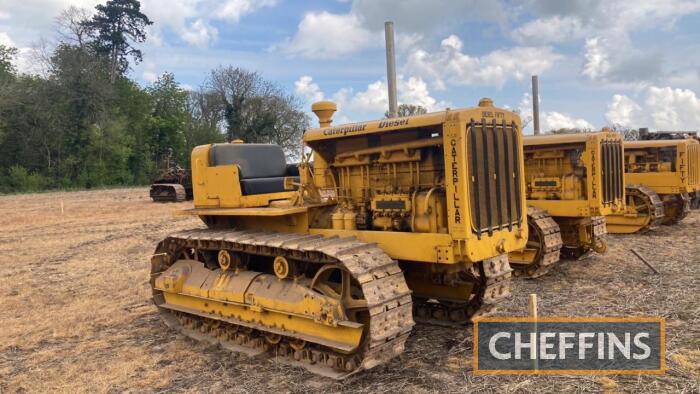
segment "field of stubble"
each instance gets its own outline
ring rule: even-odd
[[[166,329],[151,302],[148,281],[149,257],[158,241],[171,232],[201,226],[198,219],[172,216],[172,212],[192,203],[153,204],[145,188],[100,191],[0,196],[0,392],[305,392],[514,392],[700,392],[700,212],[695,212],[678,226],[662,228],[651,235],[611,236],[609,253],[604,257],[596,256],[580,261],[563,261],[547,276],[535,281],[515,281],[513,288],[514,297],[501,308],[499,314],[521,315],[526,313],[527,294],[538,293],[540,315],[626,316],[631,315],[661,315],[667,319],[667,373],[662,376],[568,376],[546,377],[518,376],[484,377],[471,374],[471,330],[417,326],[407,344],[407,351],[389,364],[352,377],[343,382],[330,381],[268,359],[248,358],[189,340]],[[662,272],[655,276],[628,251],[635,247]]]

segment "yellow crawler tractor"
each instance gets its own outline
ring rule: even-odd
[[[607,234],[605,216],[623,211],[625,203],[623,157],[623,140],[619,134],[604,130],[604,132],[555,135],[524,136],[524,153],[526,190],[528,209],[528,242],[525,249],[510,253],[510,262],[517,276],[537,277],[543,275],[560,259],[560,252],[571,257],[578,257],[591,250],[603,254],[607,247],[605,236]]]
[[[280,146],[237,143],[203,145],[192,152],[194,208],[182,213],[199,216],[208,227],[174,234],[160,242],[152,258],[151,282],[153,297],[167,324],[184,334],[248,354],[270,353],[320,374],[339,378],[384,363],[401,353],[416,318],[459,324],[489,309],[509,295],[511,271],[507,253],[526,247],[527,229],[520,118],[515,113],[493,107],[491,100],[481,99],[479,107],[336,126],[330,126],[335,104],[319,101],[313,107],[322,127],[305,131],[305,154],[299,166],[287,165]]]
[[[691,200],[690,195],[700,188],[700,143],[692,139],[680,139],[676,140],[625,141],[625,167],[628,199],[627,210],[623,213],[614,215],[608,218],[608,230],[613,233],[633,233],[652,229],[661,224],[676,224],[688,215]]]

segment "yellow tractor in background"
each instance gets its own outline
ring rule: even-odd
[[[520,118],[516,113],[494,107],[490,99],[482,99],[477,107],[336,126],[330,126],[335,104],[322,101],[311,106],[322,126],[305,132],[303,158],[299,166],[286,164],[284,151],[276,145],[235,143],[202,145],[192,151],[194,207],[181,213],[199,216],[208,227],[172,234],[159,243],[152,258],[151,282],[154,300],[167,324],[184,334],[248,354],[268,352],[317,373],[338,378],[382,364],[401,353],[415,319],[460,325],[491,309],[510,294],[511,271],[507,253],[525,248],[528,236]]]
[[[510,262],[516,274],[532,278],[544,275],[560,258],[560,252],[566,256],[576,258],[592,250],[603,254],[607,248],[605,216],[623,211],[625,201],[623,157],[623,141],[621,135],[604,129],[603,132],[530,136],[524,137],[524,155],[529,234],[526,248],[510,253]]]
[[[687,216],[690,208],[691,198],[700,187],[700,143],[693,139],[625,141],[625,173],[628,197],[627,210],[623,213],[614,215],[608,218],[608,230],[613,233],[633,233],[652,229],[661,224],[675,224]]]

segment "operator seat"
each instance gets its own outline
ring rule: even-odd
[[[251,195],[284,192],[284,177],[292,177],[299,183],[299,173],[296,165],[287,164],[283,149],[279,146],[270,144],[225,144],[215,144],[211,147],[209,156],[210,166],[237,165],[239,169],[241,189],[243,195]]]

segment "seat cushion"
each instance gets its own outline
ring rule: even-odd
[[[280,146],[268,144],[215,144],[211,147],[209,160],[211,166],[229,165],[234,164],[239,165],[241,179],[284,177],[287,171],[286,159],[283,151]]]
[[[252,195],[272,193],[283,192],[285,191],[284,186],[284,181],[285,177],[272,177],[268,178],[242,179],[240,183],[243,195]],[[299,182],[299,177],[293,177],[295,182]]]

